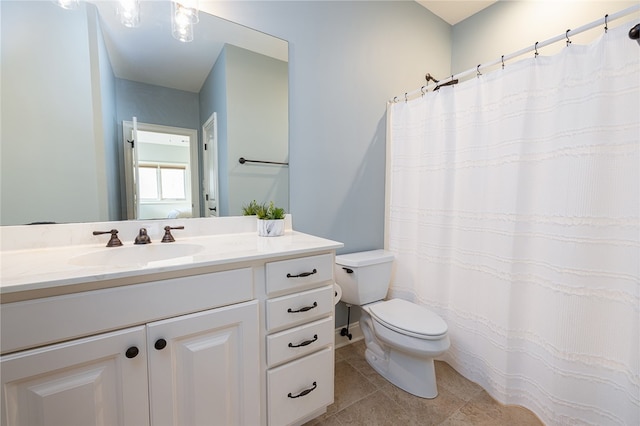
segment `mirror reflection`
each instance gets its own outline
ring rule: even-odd
[[[128,29],[119,20],[116,1],[81,1],[74,10],[66,10],[49,1],[4,1],[0,2],[2,134],[0,224],[9,225],[43,222],[87,222],[141,218],[194,217],[241,214],[242,205],[252,200],[272,201],[288,210],[288,42],[199,11],[198,23],[193,25],[193,42],[180,42],[172,35],[170,2],[140,2],[140,25]],[[239,162],[240,157],[273,163]]]

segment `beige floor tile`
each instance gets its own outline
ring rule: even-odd
[[[439,389],[443,388],[447,390],[463,400],[468,401],[477,395],[483,390],[481,386],[468,380],[449,365],[447,363],[440,361],[435,361],[436,377],[436,382]]]
[[[466,379],[445,362],[436,362],[436,373],[439,396],[433,399],[425,399],[414,396],[394,386],[379,375],[364,359],[365,346],[362,340],[336,350],[335,379],[335,402],[328,408],[327,413],[309,422],[304,426],[339,426],[354,425],[371,426],[380,425],[425,426],[429,425],[454,426],[541,426],[542,422],[530,411],[522,407],[502,405],[496,401],[480,386]]]
[[[376,387],[372,384],[352,366],[346,361],[338,361],[335,366],[334,399],[334,404],[328,407],[327,415],[330,415],[345,408],[358,401],[375,392]]]
[[[430,425],[436,425],[441,423],[451,416],[466,403],[466,402],[445,389],[441,389],[437,397],[432,399],[420,398],[406,392],[390,383],[381,389],[386,395],[390,397],[393,401],[404,409],[411,420],[411,424]]]
[[[304,424],[303,426],[341,426],[341,423],[337,419],[336,413],[332,415],[324,415]]]
[[[364,354],[366,347],[363,339],[358,341],[350,344],[351,345],[344,346],[336,350],[336,357],[340,357],[343,360],[348,360],[356,358],[364,358]]]
[[[465,413],[460,410],[458,410],[451,416],[438,426],[498,426],[495,419],[484,413],[480,412]],[[516,426],[516,424],[512,425]]]
[[[521,406],[506,406],[505,409],[507,413],[505,417],[506,417],[507,424],[522,426],[539,426],[543,425],[542,421],[531,411]]]
[[[370,365],[364,357],[351,358],[346,361],[351,365],[374,385],[378,388],[382,387],[390,383],[384,378],[376,371]]]
[[[355,404],[350,406],[335,415],[340,424],[345,426],[352,425],[383,426],[387,426],[408,425],[415,424],[404,409],[396,404],[381,391],[377,391]]]
[[[531,412],[523,407],[513,406],[505,406],[493,399],[487,392],[483,390],[460,409],[460,412],[471,418],[483,418],[488,415],[493,421],[493,424],[502,425],[510,425],[527,426],[542,425],[539,419]],[[479,424],[486,424],[484,423],[476,423]]]

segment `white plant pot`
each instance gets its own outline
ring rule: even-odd
[[[280,236],[284,235],[284,227],[285,229],[284,219],[267,220],[265,219],[257,219],[257,227],[258,235],[268,237],[276,236]]]

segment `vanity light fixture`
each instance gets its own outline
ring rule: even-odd
[[[176,16],[180,15],[186,19],[193,24],[197,24],[199,21],[199,13],[198,0],[183,0],[179,1],[174,1],[173,4],[174,8],[173,11],[173,15]]]
[[[193,25],[199,21],[197,1],[194,0],[180,2],[172,2],[172,10],[171,15],[172,31],[173,37],[182,42],[189,42],[193,41]]]
[[[63,9],[72,10],[77,8],[79,4],[79,0],[54,0],[54,3],[59,6],[63,8]]]
[[[137,27],[140,23],[140,7],[139,0],[120,0],[117,7],[117,13],[120,19],[120,21],[125,27],[132,28]]]

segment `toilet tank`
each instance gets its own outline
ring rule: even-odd
[[[387,293],[390,282],[392,270],[392,264],[394,257],[390,251],[376,250],[346,254],[336,256],[335,265],[335,273],[336,281],[342,289],[341,301],[352,305],[362,305],[384,299]]]

